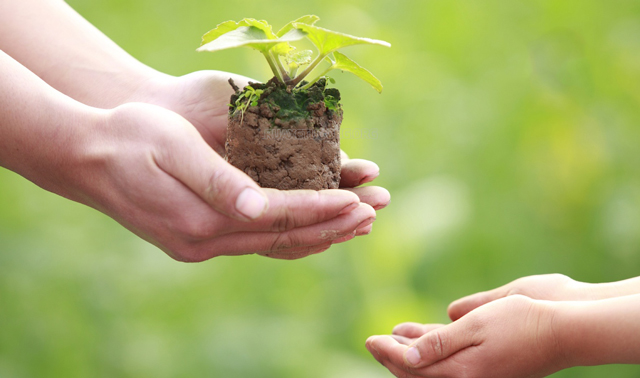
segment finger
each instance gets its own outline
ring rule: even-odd
[[[406,346],[402,343],[396,340],[396,336],[372,336],[367,339],[366,346],[369,351],[379,363],[386,367],[394,376],[401,378],[417,378],[417,376],[412,374],[406,368],[402,359],[402,351],[406,349]],[[395,353],[392,349],[396,349]],[[399,345],[400,349],[397,348]]]
[[[397,367],[403,367],[405,364],[403,357],[404,353],[408,350],[409,347],[400,343],[390,336],[384,335],[386,336],[372,336],[367,341],[368,347],[376,351],[380,360],[387,368],[391,369],[390,365]]]
[[[332,244],[338,244],[346,242],[355,238],[356,234],[357,231],[354,231],[354,232],[347,235],[341,238],[337,239],[332,242]]]
[[[356,231],[355,237],[356,236],[364,236],[369,234],[373,231],[372,230],[373,225],[371,224],[364,227],[358,228]]]
[[[320,191],[304,190],[281,191],[273,189],[262,189],[267,196],[270,206],[261,218],[252,222],[239,221],[219,216],[213,211],[208,214],[200,215],[193,218],[202,219],[213,219],[205,224],[200,222],[201,226],[195,228],[202,229],[201,239],[208,239],[212,236],[220,236],[242,232],[282,232],[328,221],[357,208],[359,204],[359,198],[355,194],[345,190],[324,190]]]
[[[423,335],[412,345],[405,351],[403,357],[407,367],[414,369],[425,367],[445,359],[463,349],[475,345],[476,332],[468,327],[468,322],[458,321],[442,327],[437,328]]]
[[[422,375],[416,375],[411,372],[407,371],[408,370],[404,367],[398,367],[390,363],[390,362],[387,361],[382,364],[396,377],[401,378],[414,378],[429,377],[431,378],[436,377],[440,378],[440,376]]]
[[[403,336],[397,335],[391,335],[391,337],[395,339],[400,344],[408,346],[414,343],[416,339],[412,338],[408,338]]]
[[[385,208],[390,202],[390,193],[385,189],[381,187],[373,186],[364,186],[366,187],[353,188],[349,188],[344,190],[355,193],[359,197],[360,201],[368,204],[372,206],[375,210],[379,210]]]
[[[281,191],[274,189],[264,189],[270,204],[269,208],[262,218],[249,224],[242,222],[236,222],[227,225],[230,231],[259,231],[282,232],[327,221],[354,210],[359,206],[360,201],[356,194],[343,190],[324,190],[318,191],[304,190]]]
[[[191,255],[196,255],[199,261],[223,254],[228,255],[236,255],[254,253],[287,253],[285,251],[299,248],[317,246],[328,243],[354,232],[357,228],[366,226],[375,220],[375,212],[369,205],[359,204],[356,209],[327,221],[317,224],[293,229],[289,231],[279,232],[241,232],[226,235],[198,243]]]
[[[424,324],[409,322],[405,322],[407,323],[402,323],[395,326],[392,332],[395,335],[403,336],[409,338],[418,338],[431,331],[444,326],[443,324]]]
[[[450,304],[447,311],[449,316],[452,321],[455,321],[475,309],[485,304],[507,296],[509,291],[508,285],[505,285],[496,289],[488,291],[476,293],[462,298],[455,301]]]
[[[155,151],[154,159],[160,168],[187,186],[209,205],[218,211],[237,220],[248,221],[260,218],[267,210],[269,203],[265,194],[259,186],[248,176],[228,163],[210,148],[198,133],[186,120],[172,112],[175,124],[183,127],[182,134],[172,133],[176,138],[166,142],[163,146]]]
[[[377,336],[371,336],[366,340],[365,345],[367,349],[378,362],[382,364],[383,363],[383,359],[382,358],[376,349],[373,347],[372,342],[374,338],[379,337]]]
[[[342,162],[340,188],[352,188],[372,181],[379,176],[379,169],[378,165],[370,161],[359,159],[349,159]]]
[[[332,243],[324,243],[323,245],[317,246],[298,248],[280,252],[272,253],[260,253],[260,255],[271,258],[277,259],[290,260],[294,260],[303,258],[312,255],[321,253],[327,250],[331,247]]]

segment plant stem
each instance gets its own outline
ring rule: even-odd
[[[283,78],[283,83],[286,82],[290,81],[290,78],[288,74],[281,61],[277,55],[272,55],[274,54],[270,51],[269,53],[274,61],[276,62],[277,67],[281,73],[281,74]]]
[[[301,73],[294,79],[287,83],[287,84],[291,85],[295,87],[301,81],[320,63],[323,61],[326,56],[321,54]]]
[[[310,81],[305,85],[302,87],[300,88],[303,89],[307,89],[309,88],[316,82],[326,74],[330,71],[336,67],[333,66],[331,66],[323,72],[314,79]]]
[[[273,58],[270,54],[269,52],[263,52],[263,54],[267,60],[271,69],[273,72],[278,81],[282,83],[283,84],[285,84],[282,74],[278,68],[277,67],[275,62]]]

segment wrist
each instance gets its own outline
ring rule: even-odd
[[[8,159],[6,167],[31,181],[42,188],[77,202],[82,202],[81,195],[75,184],[77,180],[82,179],[80,168],[87,157],[87,146],[97,125],[101,123],[105,117],[106,111],[86,106],[69,99],[41,109],[46,119],[33,125],[25,125],[25,132],[17,136],[12,142],[20,146],[21,153],[13,155]]]
[[[559,371],[574,366],[570,353],[568,353],[565,333],[566,327],[564,323],[566,314],[563,304],[573,302],[563,302],[543,300],[532,300],[539,316],[535,329],[536,334],[535,337],[539,340],[540,346],[546,356],[548,364],[554,371]]]

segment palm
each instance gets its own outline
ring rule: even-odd
[[[156,98],[154,103],[178,113],[194,125],[204,139],[219,155],[224,156],[228,110],[228,106],[233,90],[228,82],[231,77],[237,86],[241,88],[248,84],[250,79],[246,77],[226,72],[209,70],[191,73],[180,77],[166,77],[160,85],[161,90],[154,90]],[[371,162],[359,159],[350,159],[343,152],[342,159],[342,174],[340,187],[354,191],[362,201],[371,205],[377,210],[386,206],[389,201],[389,194],[385,189],[371,186],[360,188],[356,187],[374,180],[379,175],[379,169],[377,165]]]
[[[159,104],[181,115],[195,126],[208,144],[221,155],[224,155],[224,145],[226,137],[228,106],[233,90],[227,81],[231,78],[241,87],[247,84],[249,79],[242,76],[220,71],[199,71],[184,76],[170,79],[167,84],[170,88],[161,92],[163,97],[159,99]]]

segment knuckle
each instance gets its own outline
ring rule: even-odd
[[[505,299],[506,300],[508,301],[508,305],[514,307],[518,308],[528,306],[531,304],[532,300],[530,297],[524,295],[518,294],[514,294],[516,295],[512,295]]]
[[[276,235],[270,247],[269,251],[274,252],[280,251],[293,248],[300,246],[300,241],[296,237],[289,233],[282,233],[277,235]]]
[[[438,330],[434,330],[427,338],[427,346],[432,354],[439,358],[445,357],[445,348],[447,347],[447,343],[446,336],[442,332]]]
[[[295,225],[291,218],[289,210],[283,209],[281,214],[276,218],[272,225],[271,230],[273,232],[283,232],[295,228]]]
[[[206,220],[193,217],[183,217],[178,223],[176,227],[179,234],[189,241],[196,241],[209,239],[215,236],[216,228],[212,223]]]
[[[205,200],[209,202],[214,202],[220,195],[224,190],[227,180],[227,175],[225,170],[221,169],[214,169],[210,174],[207,183],[207,185],[204,191]]]
[[[549,278],[554,281],[560,283],[567,283],[574,280],[571,279],[571,278],[563,274],[559,273],[556,273],[548,275]]]
[[[165,252],[173,259],[179,262],[191,263],[201,262],[207,260],[212,257],[207,254],[200,248],[190,243],[183,243],[183,244],[166,249]]]

